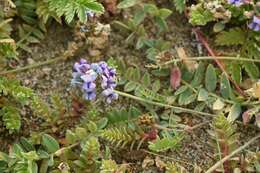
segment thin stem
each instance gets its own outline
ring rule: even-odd
[[[28,38],[32,33],[32,31],[29,32],[16,43],[16,46],[19,48],[22,42]]]
[[[54,154],[55,156],[59,156],[63,154],[64,154],[65,150],[74,148],[75,147],[81,144],[79,143],[81,142],[77,142],[69,146],[61,148],[62,149],[57,150]]]
[[[188,87],[196,94],[198,94],[198,92],[194,87],[184,80],[181,80],[182,83]]]
[[[251,62],[260,63],[260,60],[256,59],[241,58],[237,57],[232,57],[216,56],[217,57],[210,56],[206,56],[204,57],[194,57],[178,59],[173,59],[162,64],[162,66],[172,64],[174,63],[183,61],[183,60],[187,61],[191,61],[198,60],[196,61],[203,60],[215,60],[213,59],[223,60],[236,61]]]
[[[14,19],[9,18],[11,19],[7,19],[0,23],[0,28],[4,25],[12,21]]]
[[[237,102],[230,100],[222,98],[224,97],[219,96],[214,93],[208,92],[209,95],[218,99],[222,100],[222,101],[230,104],[234,104]],[[181,80],[182,83],[188,87],[196,94],[198,94],[198,90],[191,85],[187,82],[185,80]],[[254,102],[250,101],[246,101],[239,104],[246,106],[251,105],[255,105],[260,104],[260,101],[256,101]]]
[[[187,165],[194,166],[193,164],[180,160],[170,157],[163,155],[158,154],[150,151],[144,150],[143,151],[145,152],[149,154],[150,154],[161,157],[171,160],[173,160],[175,162],[183,163]]]
[[[225,102],[232,104],[236,103],[235,102],[230,100],[225,99],[213,93],[209,92],[208,92],[210,96],[212,96]],[[196,94],[198,94],[198,91],[195,89],[197,88],[195,88],[187,82],[184,80],[181,81],[181,82],[192,90],[194,90],[192,91]]]
[[[116,90],[115,92],[120,95],[126,97],[139,101],[143,102],[157,106],[168,108],[169,108],[185,112],[190,113],[196,115],[202,115],[210,117],[215,117],[216,115],[208,113],[197,111],[191,109],[180,107],[170,105],[162,103],[149,100],[126,93],[119,91]]]
[[[251,144],[255,142],[259,137],[260,139],[260,134],[259,134],[253,138],[242,146],[237,149],[230,154],[226,156],[219,161],[206,171],[205,173],[211,173],[216,170],[216,169],[226,161],[232,158],[232,157],[240,152],[246,148]]]
[[[46,65],[53,63],[60,60],[64,59],[64,57],[58,57],[53,59],[52,59],[44,61],[44,62],[37,63],[23,67],[11,70],[5,71],[0,72],[0,75],[4,75],[12,73],[17,73],[23,71],[24,71],[35,68]]]

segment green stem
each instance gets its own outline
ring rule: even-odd
[[[197,115],[202,115],[210,117],[212,117],[216,116],[216,115],[208,113],[197,111],[191,109],[175,106],[170,105],[162,103],[149,100],[126,93],[119,91],[116,90],[115,92],[120,95],[126,97],[142,102],[143,102],[157,106],[168,108],[174,109],[176,110],[185,112]]]
[[[236,102],[229,100],[225,99],[213,93],[209,92],[208,92],[210,96],[212,96],[223,101],[227,103],[233,104]],[[181,81],[181,82],[188,87],[196,94],[198,94],[198,92],[194,87],[184,80]]]
[[[22,42],[28,38],[32,33],[32,31],[29,32],[22,38],[16,43],[17,48],[19,48]]]
[[[197,60],[195,61],[202,60],[213,60],[215,59],[222,60],[237,61],[252,62],[260,63],[260,60],[254,59],[243,58],[235,57],[226,57],[222,56],[216,57],[210,56],[206,56],[204,57],[193,57],[182,59],[173,59],[162,64],[160,66],[168,65],[174,63],[179,62],[184,60],[188,61],[192,61]]]
[[[230,104],[234,104],[237,102],[230,100],[222,98],[224,97],[219,96],[214,93],[208,92],[210,96],[214,97],[221,100],[222,101]],[[187,82],[184,80],[181,81],[181,82],[188,87],[196,94],[198,94],[198,92],[196,88],[195,88]],[[250,102],[246,101],[241,103],[240,104],[244,106],[252,105],[256,105],[260,104],[260,101]]]
[[[24,71],[35,68],[46,65],[53,63],[60,60],[64,59],[64,57],[58,57],[53,59],[52,59],[44,61],[44,62],[37,63],[23,67],[11,70],[5,71],[0,72],[0,75],[4,75],[12,73],[17,73],[23,71]]]
[[[181,163],[195,167],[194,166],[194,165],[190,163],[185,161],[179,160],[175,158],[170,157],[163,155],[158,154],[147,150],[141,150],[149,154],[161,157],[165,158],[169,160],[173,160],[172,161]]]
[[[246,143],[242,146],[235,150],[231,153],[223,158],[210,168],[204,173],[211,173],[213,172],[226,161],[232,158],[232,157],[240,152],[246,148],[250,145],[258,140],[259,137],[260,139],[260,134],[259,134],[253,138]]]

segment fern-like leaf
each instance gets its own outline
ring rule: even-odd
[[[84,144],[81,145],[82,150],[80,156],[79,160],[75,160],[74,163],[76,165],[75,172],[82,173],[91,173],[96,172],[98,167],[97,166],[96,162],[99,156],[100,152],[100,145],[98,139],[95,137],[91,137],[91,138],[87,140]]]
[[[39,18],[41,18],[44,24],[47,23],[50,18],[54,18],[57,22],[61,23],[61,19],[59,18],[55,12],[50,10],[49,7],[48,3],[44,1],[37,1],[37,7],[36,12]]]
[[[114,160],[102,160],[101,172],[99,173],[113,173],[117,171],[118,170],[118,166]]]
[[[173,137],[165,137],[161,139],[157,139],[156,141],[152,142],[150,142],[149,146],[148,146],[150,150],[158,152],[161,152],[166,151],[170,149],[175,149],[179,147],[180,143],[182,140],[184,136],[181,134],[179,134]]]
[[[21,119],[19,114],[19,110],[18,112],[17,108],[10,106],[7,106],[3,107],[0,111],[0,117],[2,117],[3,122],[5,127],[7,127],[5,128],[11,131],[18,130],[19,130],[21,126]]]
[[[238,135],[236,132],[236,128],[233,124],[228,121],[226,117],[222,114],[221,114],[214,119],[213,123],[214,133],[212,133],[213,136],[215,141],[215,145],[218,150],[217,152],[218,152],[219,159],[220,159],[228,155],[234,151],[237,147]],[[231,165],[230,161],[226,161],[223,165],[223,170],[224,168],[225,172],[230,172],[232,163]]]
[[[114,127],[109,129],[105,129],[102,133],[101,136],[106,140],[110,142],[118,147],[124,147],[126,145],[131,143],[135,141],[138,136],[134,131],[129,128],[125,126],[120,126],[122,127]]]
[[[227,45],[225,46],[234,45],[240,45],[244,44],[245,40],[246,39],[245,34],[242,29],[238,28],[233,28],[228,31],[224,31],[217,35],[216,39],[216,43],[219,45]]]
[[[18,14],[18,16],[22,18],[26,23],[31,24],[32,24],[32,25],[37,23],[37,14],[35,13],[36,5],[36,1],[34,0],[15,0],[15,3]]]
[[[12,80],[5,78],[1,78],[0,76],[0,93],[2,93],[2,95],[9,95],[13,97],[16,101],[21,103],[24,104],[28,103],[29,102],[29,98],[33,96],[33,91],[29,88],[21,86],[18,81],[14,80]]]
[[[45,118],[47,122],[51,122],[53,119],[53,117],[51,113],[51,110],[48,104],[38,97],[36,96],[35,95],[32,99],[31,104],[31,106],[34,112],[37,116]]]
[[[115,109],[108,113],[106,117],[107,117],[110,124],[112,124],[125,123],[130,121],[136,118],[140,115],[141,115],[141,111],[134,107],[132,107],[128,110],[124,109],[118,110],[119,109]]]
[[[194,25],[206,25],[208,22],[213,21],[214,21],[214,17],[212,13],[208,10],[206,10],[199,5],[195,6],[192,6],[191,11],[190,23]]]
[[[102,13],[104,10],[103,6],[95,0],[47,0],[47,1],[49,4],[49,9],[52,11],[56,12],[57,16],[62,17],[60,16],[65,16],[65,19],[67,23],[70,23],[74,18],[77,15],[81,22],[84,22],[86,18],[85,11],[88,10],[99,13]]]

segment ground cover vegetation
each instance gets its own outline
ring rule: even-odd
[[[152,172],[175,173],[200,173],[221,172],[225,173],[260,172],[260,80],[260,3],[256,0],[163,0],[157,1],[149,0],[0,0],[0,7],[0,173],[147,173]]]

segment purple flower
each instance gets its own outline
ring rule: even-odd
[[[103,73],[103,70],[101,66],[97,63],[92,63],[91,65],[91,69],[95,71],[96,73],[101,74]]]
[[[248,26],[249,28],[255,31],[260,31],[260,18],[259,18],[256,16],[254,16],[252,21]]]
[[[96,86],[97,85],[93,82],[85,82],[84,84],[83,82],[82,89],[86,92],[90,92],[95,90]]]
[[[106,62],[102,61],[98,63],[103,72],[108,68],[108,64]]]
[[[110,88],[115,88],[117,84],[116,83],[115,79],[112,77],[107,77],[103,75],[102,78],[101,86],[103,89]]]
[[[84,98],[87,100],[94,100],[96,97],[96,84],[93,82],[84,82],[82,86],[82,89],[84,93]]]
[[[95,100],[96,96],[96,92],[94,91],[90,92],[85,92],[84,94],[84,98],[87,100],[91,100],[89,101]]]
[[[104,74],[108,77],[115,77],[116,73],[116,70],[113,68],[108,68],[104,70]]]
[[[231,4],[238,6],[242,5],[244,2],[243,0],[228,0],[228,3]]]
[[[110,88],[109,88],[105,90],[101,93],[106,97],[106,101],[107,103],[111,103],[113,99],[114,100],[118,99],[118,94],[114,92],[114,90]]]
[[[97,73],[96,72],[92,70],[88,70],[85,74],[81,76],[81,78],[83,81],[89,83],[87,82],[92,82],[96,80],[97,76]]]
[[[79,73],[84,73],[90,69],[90,66],[85,59],[80,59],[80,61],[75,63],[74,66],[74,71],[78,72]]]
[[[103,90],[102,95],[106,96],[106,99],[107,103],[111,103],[113,99],[114,100],[118,98],[118,94],[114,92],[114,88],[115,88],[117,84],[116,81],[116,69],[109,67],[107,63],[103,61],[96,63],[88,64],[86,60],[82,59],[80,61],[75,63],[74,66],[74,71],[72,74],[73,78],[71,82],[72,84],[80,87],[83,93],[83,97],[87,100],[94,100],[96,97],[96,84],[95,82],[98,76],[101,80],[101,87]]]
[[[71,84],[75,86],[75,85],[82,84],[81,78],[81,74],[77,72],[73,72],[72,75],[73,79],[72,77]]]

